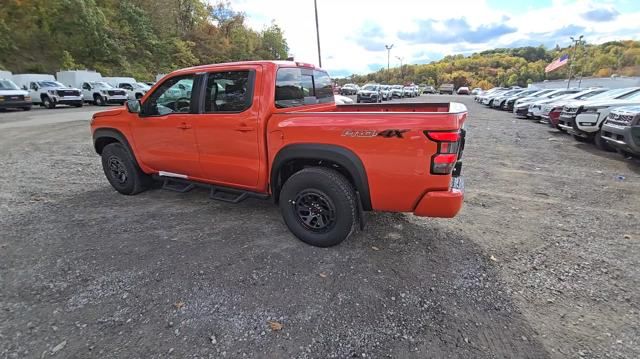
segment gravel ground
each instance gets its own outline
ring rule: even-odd
[[[370,213],[367,228],[336,248],[320,249],[303,244],[288,232],[276,207],[267,201],[249,200],[237,205],[209,201],[205,192],[175,193],[155,189],[133,197],[119,196],[107,183],[91,145],[87,119],[96,108],[0,113],[0,272],[0,358],[235,358],[456,357],[477,358],[629,358],[640,357],[639,329],[640,165],[615,154],[602,152],[535,123],[477,105],[468,97],[453,97],[470,107],[469,132],[465,156],[466,204],[460,215],[453,220],[425,219],[402,214]],[[449,101],[451,96],[423,96],[412,101]]]

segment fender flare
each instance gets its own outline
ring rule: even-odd
[[[136,157],[136,154],[133,150],[129,142],[124,134],[118,130],[113,128],[100,128],[95,130],[92,137],[93,137],[94,148],[97,154],[101,155],[102,151],[102,147],[99,147],[98,145],[101,139],[113,139],[116,141],[109,141],[109,143],[117,141],[127,148],[136,165],[140,168],[139,162]]]
[[[274,199],[278,199],[280,190],[282,186],[279,175],[283,165],[291,161],[300,159],[313,160],[323,160],[332,162],[337,164],[343,168],[350,174],[360,198],[364,210],[369,212],[372,208],[368,180],[364,165],[358,156],[352,151],[348,149],[337,145],[319,144],[296,144],[288,145],[279,150],[274,159],[271,169],[270,181],[271,189]]]

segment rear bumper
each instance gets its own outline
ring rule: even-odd
[[[460,210],[463,204],[464,192],[464,182],[462,177],[454,177],[452,180],[452,187],[447,191],[443,191],[427,192],[418,203],[413,213],[414,215],[424,217],[453,218]]]

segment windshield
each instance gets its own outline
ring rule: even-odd
[[[134,83],[132,84],[134,88],[143,89],[147,89],[151,88],[147,85],[142,83]]]
[[[395,85],[391,88],[396,89],[401,89],[404,88],[400,85]]]
[[[19,90],[18,86],[10,80],[6,80],[2,79],[4,80],[0,80],[0,90]]]
[[[589,99],[595,100],[600,99],[608,99],[617,98],[630,92],[631,92],[631,90],[627,88],[623,88],[621,89],[612,89],[594,96]]]
[[[636,91],[624,96],[619,97],[618,99],[633,100],[640,100],[640,89],[636,90]]]
[[[36,83],[41,87],[65,87],[64,85],[56,81],[40,81]]]
[[[101,89],[111,89],[114,88],[110,85],[104,82],[92,82],[91,85],[96,88]]]
[[[347,88],[353,88],[356,86],[353,84],[346,84],[342,87]]]
[[[594,97],[607,91],[606,89],[603,89],[599,90],[590,90],[581,92],[573,95],[574,100],[575,99],[583,99],[594,98]]]
[[[375,85],[367,85],[363,87],[363,90],[372,91],[373,91],[377,90],[377,86]]]

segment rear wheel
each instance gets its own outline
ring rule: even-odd
[[[122,194],[129,195],[133,195],[146,190],[151,183],[151,178],[142,171],[134,160],[132,154],[130,154],[126,147],[119,143],[111,143],[104,147],[102,154],[102,164],[104,173],[112,187]]]
[[[344,176],[334,170],[321,167],[311,167],[302,170],[292,175],[285,183],[280,194],[280,207],[284,221],[294,235],[307,244],[320,247],[329,247],[340,243],[349,237],[355,229],[357,209],[355,192],[352,186]]]
[[[573,134],[573,137],[576,141],[581,142],[589,142],[589,139],[585,137],[583,137],[579,135]]]
[[[25,111],[30,111],[32,107],[30,106],[26,107],[21,108]]]

